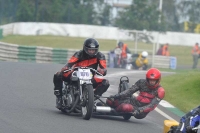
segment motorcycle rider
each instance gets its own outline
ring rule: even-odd
[[[70,79],[72,72],[70,69],[70,68],[75,67],[89,67],[95,69],[103,75],[105,76],[107,72],[106,66],[107,68],[105,56],[103,53],[99,52],[99,45],[98,41],[92,38],[89,38],[85,40],[83,45],[83,49],[77,52],[69,59],[68,63],[64,65],[64,66],[60,71],[55,74],[54,73],[53,82],[55,87],[54,88],[54,94],[56,95],[57,101],[56,106],[59,110],[61,108],[62,102],[62,93],[63,81],[68,82],[70,81]],[[101,96],[104,92],[106,92],[109,86],[110,85],[108,80],[107,79],[99,78],[94,76],[92,80],[94,90],[94,94],[97,95]],[[65,72],[63,71],[69,71],[67,72],[63,73]]]
[[[141,68],[143,70],[147,70],[148,66],[148,61],[147,56],[148,58],[148,52],[144,51],[140,54],[133,54],[132,57],[134,58],[135,56],[135,58],[132,63],[133,69],[140,69]]]
[[[197,107],[193,109],[189,112],[185,114],[185,115],[181,117],[179,124],[179,125],[177,128],[173,128],[172,126],[171,130],[167,133],[195,133],[198,131],[196,130],[192,130],[192,128],[197,127],[200,123],[199,124],[200,120],[200,106]]]
[[[131,53],[131,52],[128,47],[127,44],[126,44],[123,42],[118,42],[118,49],[119,47],[122,51],[122,53],[121,53],[123,58],[126,58],[127,57],[127,53]]]
[[[130,88],[123,91],[122,92],[115,95],[113,96],[112,94],[106,101],[106,103],[111,107],[115,108],[117,112],[124,112],[128,113],[132,112],[133,116],[138,119],[142,119],[146,117],[149,112],[154,110],[159,103],[164,97],[165,96],[165,92],[164,88],[160,85],[161,78],[161,74],[159,70],[155,68],[151,68],[147,71],[146,75],[146,79],[140,79],[134,84]],[[138,96],[133,96],[134,93],[137,92],[138,90],[139,92]]]

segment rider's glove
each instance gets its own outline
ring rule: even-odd
[[[98,70],[96,70],[104,76],[106,75],[107,71],[108,70],[104,69],[98,68]]]
[[[65,72],[63,71],[68,70],[70,69],[66,66],[64,66],[61,70],[61,72]]]
[[[117,94],[115,95],[110,95],[108,99],[112,100],[113,102],[114,100],[119,98],[119,95]]]
[[[186,132],[188,133],[192,132],[192,128],[194,127],[190,126],[187,126],[186,128]]]
[[[70,71],[72,70],[68,67],[66,66],[62,68],[60,74],[61,72],[61,76],[64,72],[65,73],[69,71]]]
[[[135,109],[137,110],[134,110],[133,114],[132,112],[133,116],[134,116],[138,115],[143,112],[143,111],[139,109]]]

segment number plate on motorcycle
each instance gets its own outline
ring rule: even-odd
[[[78,69],[78,75],[79,79],[86,80],[91,79],[90,70],[91,69]]]

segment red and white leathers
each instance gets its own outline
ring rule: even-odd
[[[160,85],[156,86],[155,88],[151,88],[148,84],[146,79],[140,79],[130,88],[120,93],[115,96],[115,100],[113,101],[109,99],[106,101],[108,105],[116,109],[116,111],[121,112],[134,112],[135,110],[139,110],[140,112],[139,114],[135,116],[135,118],[140,119],[145,118],[148,113],[156,108],[160,101],[164,98],[165,94],[165,92],[164,88]],[[138,91],[138,96],[133,96],[134,93]]]

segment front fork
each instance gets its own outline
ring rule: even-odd
[[[82,90],[82,86],[80,84],[79,92],[81,103],[83,100],[83,95]]]
[[[78,86],[81,88],[79,88],[80,102],[81,100],[80,104],[83,106],[85,106],[87,98],[86,100],[86,97],[84,97],[85,93],[83,96],[83,91],[86,91],[82,89],[88,89],[86,88],[88,83],[89,83],[90,85],[91,83],[91,81],[87,82],[87,83],[83,83],[81,80],[79,83],[78,81]]]

